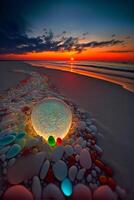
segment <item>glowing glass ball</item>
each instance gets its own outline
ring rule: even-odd
[[[47,98],[38,104],[36,104],[32,111],[31,118],[32,123],[34,130],[38,133],[36,134],[43,136],[46,140],[50,137],[48,136],[52,136],[56,139],[55,140],[59,137],[62,139],[66,136],[70,128],[72,121],[72,113],[69,106],[63,101],[57,98],[50,97],[52,98]]]

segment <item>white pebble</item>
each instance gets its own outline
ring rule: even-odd
[[[62,146],[57,146],[54,150],[52,156],[52,161],[56,161],[61,160],[62,157],[64,152],[64,147]]]
[[[56,178],[61,181],[67,176],[67,166],[65,162],[61,160],[60,160],[56,162],[55,162],[53,166],[53,171]]]
[[[40,180],[38,177],[39,176],[35,176],[33,177],[32,186],[32,192],[34,196],[35,200],[37,200],[41,199],[41,192],[42,192]]]
[[[48,160],[46,160],[43,165],[40,172],[40,178],[43,179],[45,178],[49,169],[50,165],[50,161]]]
[[[79,170],[77,175],[77,179],[80,180],[82,180],[84,176],[86,170],[87,169],[83,168]]]
[[[86,149],[82,149],[82,151],[80,153],[80,163],[83,168],[90,169],[92,165],[92,162],[90,154],[88,150]]]
[[[76,166],[71,166],[69,169],[69,174],[68,175],[70,180],[73,181],[74,181],[78,170]]]

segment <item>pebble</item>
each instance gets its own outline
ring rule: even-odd
[[[66,145],[64,148],[65,152],[67,155],[67,156],[71,156],[74,152],[73,147],[70,145]]]
[[[48,184],[43,190],[43,200],[53,199],[56,200],[65,200],[65,199],[59,188],[54,184],[52,183]]]
[[[77,144],[74,146],[74,150],[76,154],[80,154],[80,153],[82,149],[81,145]]]
[[[70,167],[69,170],[68,174],[69,178],[72,182],[75,180],[76,175],[78,171],[77,167],[74,165]]]
[[[3,163],[6,159],[6,156],[7,155],[3,154],[0,156],[0,159]]]
[[[16,135],[16,140],[20,140],[24,138],[26,135],[26,133],[24,132],[20,132],[20,133]]]
[[[80,162],[81,166],[87,169],[90,169],[92,165],[92,162],[90,154],[88,150],[86,149],[82,149],[82,151],[80,153]]]
[[[4,154],[9,150],[11,146],[9,145],[7,146],[6,146],[1,149],[0,150],[0,154]]]
[[[98,174],[100,174],[101,173],[101,169],[99,167],[95,166],[95,169]]]
[[[19,144],[13,144],[9,150],[6,154],[6,159],[10,159],[18,155],[20,152],[22,148],[21,147]]]
[[[32,182],[32,192],[34,196],[34,199],[37,200],[41,199],[41,194],[42,190],[40,180],[38,177],[39,176],[34,176]]]
[[[117,200],[116,196],[112,190],[111,190],[109,186],[105,185],[103,186],[101,186],[97,188],[94,192],[93,196],[94,200],[103,200],[101,199],[106,200]]]
[[[91,190],[95,191],[94,190],[98,187],[96,183],[90,183],[89,186],[91,189]],[[102,200],[103,200],[103,199],[102,198]]]
[[[36,154],[30,154],[26,156],[23,156],[17,159],[13,166],[9,167],[8,170],[7,174],[8,180],[10,184],[17,184],[23,182],[25,180],[30,179],[34,176],[38,175],[39,173],[39,171],[42,165],[44,160],[45,160],[46,156],[45,152],[40,152]],[[31,166],[32,164],[32,168]]]
[[[94,170],[92,170],[91,173],[93,177],[96,177],[97,175],[96,171]]]
[[[76,162],[78,162],[80,157],[77,153],[77,155],[75,157]]]
[[[90,127],[89,128],[93,131],[91,132],[97,133],[97,127],[94,125],[90,125]]]
[[[50,161],[48,160],[46,160],[41,168],[40,174],[40,178],[43,179],[45,178],[49,169],[50,165]]]
[[[85,139],[82,144],[82,148],[85,148],[87,145],[87,143]]]
[[[53,166],[53,172],[56,178],[60,181],[62,181],[67,175],[67,166],[65,162],[61,160],[60,160],[56,162],[55,162]]]
[[[87,182],[91,182],[92,181],[92,177],[90,173],[87,177]]]
[[[62,146],[57,146],[54,150],[52,154],[52,161],[56,161],[61,160],[64,152],[64,147]]]
[[[34,200],[32,193],[25,187],[21,185],[14,185],[16,186],[12,186],[7,189],[4,194],[2,200]]]
[[[83,121],[79,121],[77,125],[78,130],[85,130],[86,126],[86,123]]]
[[[92,196],[90,188],[84,185],[85,184],[78,183],[80,184],[75,185],[73,190],[73,194],[72,195],[71,200],[92,200]]]
[[[10,144],[15,141],[16,137],[15,136],[10,134],[11,135],[7,135],[5,136],[0,138],[0,145],[4,147],[5,146]]]
[[[87,169],[83,168],[79,170],[77,176],[77,180],[82,180],[84,176],[86,170]]]
[[[80,137],[76,140],[76,144],[82,145],[83,141],[83,139],[84,138]]]
[[[99,146],[95,144],[94,147],[97,152],[101,155],[102,155],[103,151]]]
[[[68,197],[71,196],[72,192],[72,185],[71,181],[67,178],[66,178],[62,181],[61,185],[61,189],[64,195]]]

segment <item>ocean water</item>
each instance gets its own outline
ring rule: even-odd
[[[47,68],[58,70],[68,71],[72,73],[75,73],[103,80],[114,83],[120,85],[125,89],[129,90],[130,92],[134,92],[134,63],[125,63],[107,62],[103,62],[83,61],[72,61],[74,62],[68,61],[26,61],[26,63],[28,63],[33,66],[37,66]]]

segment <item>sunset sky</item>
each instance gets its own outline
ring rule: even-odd
[[[87,0],[0,0],[0,59],[41,60],[67,60],[73,57],[76,60],[114,61],[119,61],[134,62],[134,27],[133,23],[134,19],[134,14],[133,10],[134,6],[134,1],[130,0],[113,0],[109,1],[105,0],[93,0],[95,1]]]

